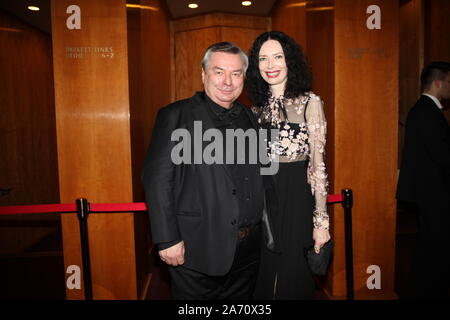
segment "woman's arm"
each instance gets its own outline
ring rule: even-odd
[[[320,251],[320,249],[330,238],[329,231],[329,217],[327,211],[328,179],[325,162],[325,155],[326,135],[327,125],[323,108],[323,104],[320,97],[312,94],[306,110],[306,116],[308,131],[308,138],[310,150],[310,157],[308,167],[308,181],[311,185],[311,190],[315,200],[315,206],[313,214],[313,226],[314,224],[313,236],[316,252]]]

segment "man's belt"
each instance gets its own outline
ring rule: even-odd
[[[239,227],[238,232],[238,239],[241,240],[245,239],[246,238],[257,230],[261,224],[262,223],[257,223],[257,224],[246,226]]]

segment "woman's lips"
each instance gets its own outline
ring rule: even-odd
[[[270,78],[274,78],[278,77],[278,76],[280,73],[280,71],[273,71],[271,72],[266,72],[267,77]]]

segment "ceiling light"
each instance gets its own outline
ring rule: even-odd
[[[127,9],[128,8],[135,9],[150,10],[154,11],[158,11],[160,10],[156,7],[148,6],[144,5],[132,4],[126,4]]]
[[[40,8],[36,6],[31,6],[31,5],[27,7],[29,10],[34,11],[39,11],[40,9]]]
[[[13,32],[21,32],[24,30],[14,28],[0,27],[0,31]]]
[[[196,3],[192,3],[187,6],[192,9],[198,8],[198,4]]]
[[[244,6],[251,6],[252,4],[252,2],[250,1],[243,1],[240,3]]]

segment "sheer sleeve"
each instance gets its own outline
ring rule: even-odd
[[[323,104],[319,96],[310,93],[310,99],[306,111],[306,116],[308,132],[308,138],[310,149],[310,160],[308,166],[308,182],[311,186],[311,191],[315,198],[315,206],[313,214],[313,220],[314,228],[329,230],[329,217],[327,213],[328,178],[325,163],[325,155],[326,135],[327,125],[323,108]]]

